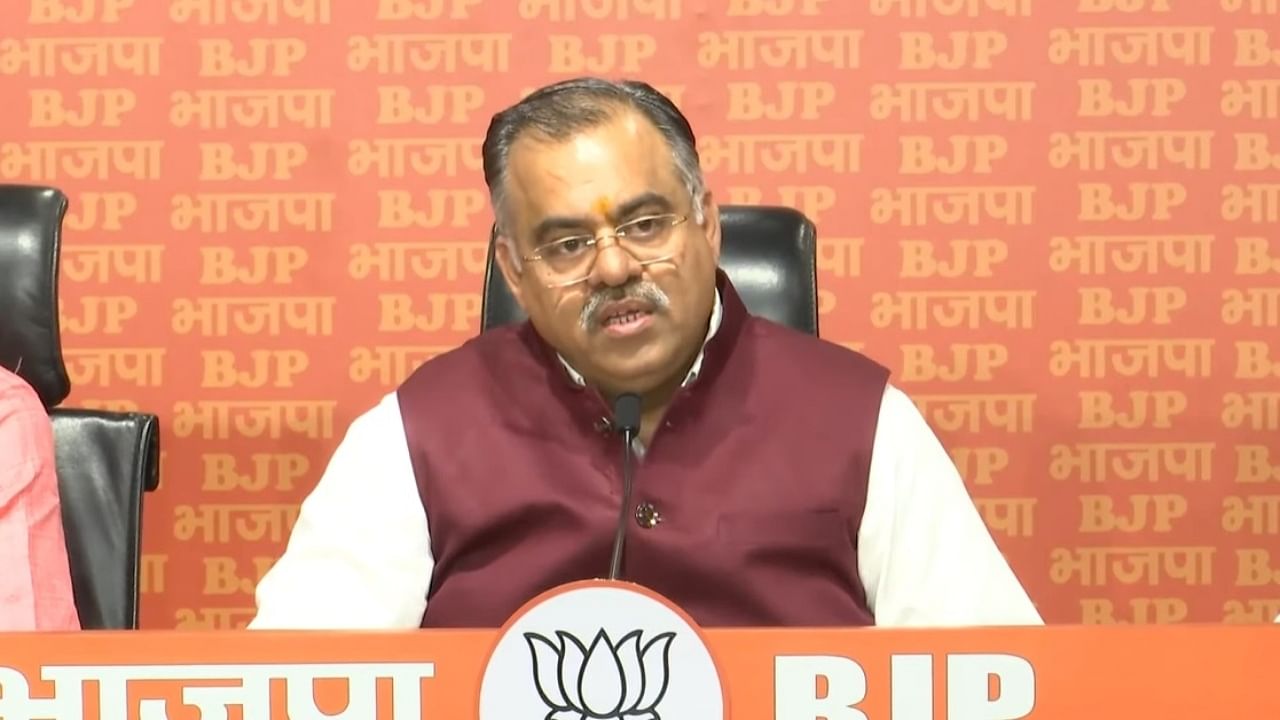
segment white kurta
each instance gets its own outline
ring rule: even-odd
[[[256,629],[403,629],[420,627],[434,566],[427,515],[419,496],[395,392],[353,421],[316,487],[304,501],[285,552],[256,588],[257,614],[249,627]],[[1039,625],[1041,617],[993,540],[950,457],[908,396],[890,384],[884,394],[875,437],[865,506],[855,554],[859,572],[877,626]],[[707,338],[718,330],[721,309],[718,296]]]

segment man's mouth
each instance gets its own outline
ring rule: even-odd
[[[639,311],[627,311],[627,312],[616,314],[606,318],[602,324],[606,327],[625,325],[636,321],[650,313]]]
[[[649,325],[652,315],[651,309],[645,304],[633,301],[626,301],[607,308],[602,312],[600,326],[608,334],[615,337],[623,337],[639,332]]]

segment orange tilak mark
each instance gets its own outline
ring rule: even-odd
[[[601,196],[596,202],[594,206],[595,211],[600,215],[607,216],[611,213],[612,205],[609,198]]]

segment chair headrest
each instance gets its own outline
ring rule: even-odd
[[[816,269],[816,229],[812,222],[798,210],[784,207],[722,205],[720,209],[722,235],[720,264],[751,313],[813,335],[818,336]],[[494,260],[495,242],[491,231],[487,263],[483,282],[482,331],[502,325],[523,322],[527,317],[511,294]]]
[[[55,407],[66,398],[71,388],[61,349],[58,306],[58,278],[62,221],[68,208],[67,196],[56,188],[36,186],[0,184],[0,361],[31,385],[47,408]]]

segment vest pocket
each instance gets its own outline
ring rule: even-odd
[[[782,546],[802,544],[806,545],[840,543],[847,545],[852,542],[853,532],[851,520],[837,510],[795,510],[791,511],[777,511],[726,513],[720,516],[717,522],[716,533],[719,540],[730,544],[761,545],[766,544]]]

